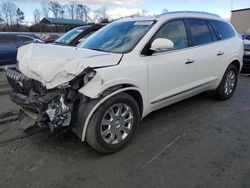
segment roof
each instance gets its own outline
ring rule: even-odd
[[[8,35],[23,36],[28,36],[38,38],[40,37],[38,37],[33,33],[19,32],[0,32],[0,35]]]
[[[46,17],[44,18],[39,22],[42,23],[48,24],[63,25],[87,25],[87,23],[81,20],[76,19],[72,19],[56,18],[50,18]]]
[[[217,17],[221,17],[219,15],[211,13],[198,11],[173,11],[175,12],[170,12],[162,14],[161,15],[177,14],[189,14],[204,15]]]
[[[207,18],[209,18],[219,19],[220,21],[221,17],[220,16],[212,13],[203,12],[195,11],[176,11],[174,12],[170,12],[156,16],[152,16],[138,17],[130,17],[119,20],[117,20],[118,22],[121,21],[141,21],[158,20],[164,20],[172,18],[187,17]]]
[[[234,12],[245,11],[250,11],[250,8],[246,8],[244,9],[233,10],[230,12]]]

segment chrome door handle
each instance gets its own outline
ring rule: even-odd
[[[217,56],[225,55],[224,54],[224,52],[223,51],[219,51],[217,54]]]
[[[195,62],[195,60],[190,59],[186,59],[188,60],[184,63],[187,64],[191,64]]]

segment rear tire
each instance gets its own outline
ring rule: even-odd
[[[121,93],[112,97],[106,101],[99,107],[97,109],[92,116],[89,122],[86,134],[86,140],[89,145],[95,150],[101,153],[113,153],[118,151],[126,147],[131,140],[135,133],[138,125],[139,124],[140,114],[139,108],[137,103],[133,97],[125,93]]]
[[[216,88],[215,94],[217,98],[217,99],[221,100],[225,100],[230,99],[233,95],[235,91],[237,85],[238,77],[239,72],[236,66],[232,64],[230,64],[225,72],[221,82],[217,89]]]

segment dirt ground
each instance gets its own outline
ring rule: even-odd
[[[129,146],[120,152],[110,155],[100,155],[79,140],[72,132],[59,137],[50,137],[48,131],[39,131],[35,134],[25,134],[16,120],[18,112],[18,107],[11,103],[7,94],[8,88],[2,75],[0,75],[0,164],[0,187],[22,188],[26,187],[51,188],[49,187],[70,188],[80,187],[89,188],[100,187],[104,188],[133,187],[177,188],[182,187],[187,188],[191,187],[198,188],[210,187],[227,188],[245,188],[250,187],[250,77],[240,76],[238,88],[232,100],[222,102],[216,101],[211,93],[205,93],[155,112],[149,115],[141,124],[134,140]]]

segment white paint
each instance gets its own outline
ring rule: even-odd
[[[232,38],[199,46],[159,53],[149,56],[142,56],[141,52],[147,43],[155,33],[166,21],[178,18],[189,17],[223,20],[216,16],[206,14],[188,13],[168,14],[158,17],[126,18],[116,22],[131,21],[136,21],[145,20],[143,21],[157,20],[157,22],[136,46],[133,51],[124,55],[118,66],[117,64],[123,55],[119,54],[104,53],[85,49],[46,45],[37,45],[33,44],[21,48],[18,54],[20,69],[24,74],[32,78],[40,81],[49,88],[55,87],[70,80],[89,66],[92,67],[110,65],[115,65],[109,67],[96,69],[97,74],[89,83],[79,90],[79,92],[91,98],[98,98],[103,91],[113,86],[121,84],[129,84],[135,87],[119,90],[104,98],[93,108],[85,124],[82,136],[82,140],[84,140],[89,120],[98,107],[109,98],[120,92],[129,89],[134,89],[140,92],[143,99],[143,111],[142,118],[151,112],[207,90],[212,90],[217,88],[228,65],[235,60],[239,61],[242,68],[243,48],[243,41],[239,38],[237,34]],[[218,56],[218,52],[223,52],[225,55]],[[187,61],[194,61],[194,63],[186,64]],[[99,35],[97,31],[95,35]]]
[[[85,69],[88,67],[106,66],[111,65],[116,65],[119,61],[122,55],[120,54],[113,54],[80,48],[68,47],[67,46],[36,44],[30,44],[19,48],[18,52],[17,59],[19,63],[19,68],[22,73],[27,76],[34,79],[39,81],[49,89],[54,88],[71,80],[78,75]]]

